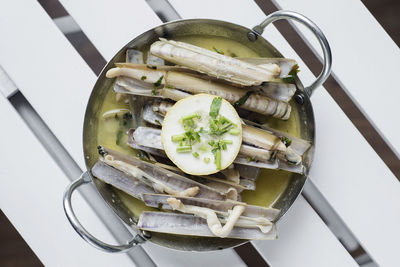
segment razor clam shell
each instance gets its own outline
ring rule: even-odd
[[[140,125],[144,124],[143,115],[143,111],[141,107],[143,106],[146,101],[146,97],[135,95],[129,95],[129,101],[130,109],[132,116],[132,123],[131,127],[135,128],[139,126]]]
[[[155,90],[155,95],[153,92],[153,88],[150,84],[131,78],[123,76],[120,76],[116,78],[113,88],[115,92],[120,93],[135,95],[145,96],[150,97],[163,97],[161,96],[160,95],[161,89],[159,89]]]
[[[164,194],[145,193],[141,196],[146,205],[152,207],[157,207],[168,210],[172,210],[171,206],[168,204],[167,199],[172,197],[182,201],[183,205],[191,205],[195,206],[208,208],[213,210],[217,212],[221,212],[225,213],[232,209],[236,205],[245,205],[245,209],[241,216],[254,217],[264,217],[270,221],[274,221],[278,217],[280,210],[272,208],[268,208],[254,205],[249,205],[245,203],[231,200],[221,201],[215,200],[205,199],[194,197],[176,197]]]
[[[165,150],[161,150],[150,147],[143,146],[138,144],[133,138],[133,134],[135,130],[136,129],[130,129],[128,132],[128,139],[127,143],[131,148],[142,150],[153,155],[164,157],[167,157],[164,151]]]
[[[265,149],[259,148],[252,146],[244,144],[242,144],[240,148],[239,155],[242,156],[249,156],[254,157],[258,160],[266,161],[270,161],[272,160],[275,153],[271,151]]]
[[[240,181],[240,185],[244,186],[247,190],[256,190],[256,185],[254,180],[252,180],[245,178],[241,178]]]
[[[147,231],[193,236],[217,237],[209,230],[206,219],[188,214],[182,214],[162,212],[151,212],[145,211],[140,215],[138,223],[138,228]],[[274,225],[271,231],[265,234],[256,228],[248,228],[234,227],[231,232],[227,237],[228,238],[260,240],[268,240],[277,239],[277,235],[276,226]]]
[[[104,182],[113,186],[117,188],[138,199],[142,200],[142,193],[155,193],[154,189],[141,182],[137,179],[118,170],[100,161],[97,161],[91,170],[92,174],[96,177]]]
[[[296,86],[293,84],[286,83],[270,82],[266,82],[268,83],[263,83],[262,85],[254,87],[250,87],[250,89],[252,89],[261,93],[262,94],[274,99],[286,102],[289,102],[295,93],[296,91]]]
[[[153,125],[160,126],[161,126],[162,122],[163,122],[164,116],[161,115],[154,111],[151,103],[148,103],[144,106],[143,111],[143,120]]]
[[[245,62],[199,47],[186,43],[169,40],[160,38],[160,40],[152,44],[150,48],[151,53],[173,63],[187,67],[202,73],[232,82],[246,86],[251,85],[258,85],[266,81],[271,81],[275,75],[274,71],[278,71],[279,67],[277,65],[275,69],[270,71]]]
[[[241,177],[252,181],[256,181],[259,175],[260,169],[256,167],[245,165],[235,165],[235,168],[238,170]]]
[[[157,129],[149,127],[139,127],[133,132],[132,136],[135,141],[140,145],[149,147],[161,150],[163,150],[163,148],[161,138],[160,129]]]
[[[227,196],[214,189],[180,175],[150,163],[140,160],[136,158],[130,157],[121,153],[107,148],[103,148],[106,154],[108,154],[114,157],[114,160],[119,160],[132,165],[138,168],[145,173],[150,176],[156,179],[160,182],[175,190],[183,190],[187,189],[191,187],[198,186],[200,190],[196,196],[198,197],[205,198],[220,200],[225,200]]]
[[[165,61],[161,58],[158,57],[151,54],[150,51],[148,51],[147,56],[146,63],[147,65],[156,66],[165,65]]]
[[[265,124],[258,124],[254,122],[244,119],[242,119],[245,124],[253,126],[262,129],[280,137],[284,136],[292,140],[290,147],[297,153],[297,154],[302,155],[311,147],[311,143],[310,142],[300,138],[295,137],[286,133],[281,132],[277,130],[273,129],[269,127]]]
[[[238,57],[237,59],[254,65],[258,65],[260,67],[265,64],[278,64],[281,70],[279,77],[282,78],[287,77],[290,71],[292,70],[293,66],[297,65],[296,61],[292,59],[282,58],[240,58]]]
[[[143,58],[143,53],[140,51],[133,49],[128,48],[126,51],[126,62],[136,64],[142,64],[144,63]]]

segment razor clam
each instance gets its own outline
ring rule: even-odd
[[[256,185],[254,180],[246,179],[248,178],[241,177],[240,182],[239,184],[244,187],[248,190],[254,191],[256,189]]]
[[[240,181],[240,177],[239,173],[235,168],[234,164],[231,164],[231,165],[226,168],[227,169],[221,170],[221,172],[226,178],[226,179],[235,183],[239,183]]]
[[[241,205],[245,206],[245,209],[241,216],[252,217],[254,218],[259,217],[263,217],[271,221],[275,221],[279,214],[280,210],[273,208],[269,208],[253,205],[249,205],[245,203],[231,200],[222,201],[205,199],[194,197],[173,197],[183,202],[183,204],[209,208],[215,211],[220,214],[226,214],[236,205]],[[161,194],[145,193],[141,196],[146,205],[152,207],[158,207],[167,210],[171,210],[172,208],[166,200],[172,196]]]
[[[149,96],[153,95],[159,97],[159,90],[154,91],[154,88],[149,88],[150,84],[158,84],[156,85],[166,84],[171,87],[179,89],[193,94],[206,93],[220,96],[232,104],[237,103],[240,99],[248,94],[248,99],[239,106],[244,109],[286,120],[290,117],[291,107],[288,103],[274,99],[261,94],[256,90],[239,88],[228,84],[215,81],[207,80],[202,77],[185,72],[174,70],[174,67],[165,66],[156,70],[150,69],[142,65],[138,65],[123,63],[116,63],[117,67],[109,70],[106,74],[108,78],[118,77],[116,81],[114,89],[121,90],[121,87],[133,94],[135,93]],[[133,81],[126,80],[126,78],[121,81],[120,76],[131,77]],[[148,82],[147,86],[143,84]],[[274,92],[273,88],[270,92]]]
[[[237,59],[257,66],[262,68],[264,66],[269,68],[269,64],[275,64],[279,65],[281,71],[279,76],[280,78],[284,78],[288,76],[290,72],[297,63],[296,61],[292,59],[282,58],[240,58],[238,57]]]
[[[169,191],[173,194],[195,194],[199,197],[213,199],[222,200],[226,199],[226,195],[214,189],[175,173],[148,162],[143,161],[136,158],[127,156],[123,154],[104,147],[99,147],[99,153],[103,156],[102,161],[111,166],[130,174],[142,182],[152,187],[159,192],[165,192]]]
[[[140,51],[134,49],[128,48],[126,51],[126,62],[132,63],[135,64],[142,64],[144,63],[143,58],[143,53]]]
[[[194,70],[214,77],[219,78],[238,84],[247,86],[252,85],[258,85],[266,81],[270,81],[280,74],[280,69],[278,65],[274,64],[269,65],[268,68],[261,68],[256,66],[234,58],[219,54],[215,52],[186,43],[160,38],[160,40],[152,44],[149,51],[154,55],[176,64],[187,67]]]
[[[258,124],[252,121],[246,120],[247,119],[242,119],[245,124],[250,125],[257,128],[263,129],[263,130],[275,135],[282,139],[282,137],[285,137],[289,139],[291,143],[290,146],[297,154],[302,155],[311,147],[311,143],[310,142],[300,138],[295,137],[286,133],[281,132],[277,130],[271,128],[266,124]]]
[[[137,149],[141,149],[144,151],[165,157],[165,153],[161,142],[161,130],[159,129],[148,127],[139,127],[135,130],[130,129],[129,133],[134,137],[134,133],[139,130],[140,135],[146,136],[148,131],[148,134],[154,136],[153,140],[148,140],[148,138],[142,136],[137,138],[129,138],[128,144]],[[254,159],[252,154],[244,156],[240,153],[233,163],[248,165],[261,168],[274,169],[278,169],[282,168],[291,172],[302,173],[303,171],[303,167],[301,163],[301,157],[302,156],[290,154],[292,156],[297,160],[300,160],[297,164],[279,164],[279,162],[275,160],[270,162],[271,157],[262,160]],[[254,141],[261,144],[264,146],[270,144],[272,148],[277,149],[277,148],[282,149],[282,153],[289,151],[283,143],[278,145],[272,142],[262,141]],[[279,161],[287,160],[286,154],[283,154]],[[252,140],[253,136],[251,131],[247,140]],[[280,139],[275,136],[273,136],[276,140],[276,142],[281,142]],[[260,137],[262,138],[267,136],[267,133],[263,133],[265,134]],[[242,144],[242,146],[248,147],[250,146],[246,144]],[[243,151],[253,151],[250,149],[246,149]],[[261,138],[256,136],[253,138]]]
[[[181,214],[161,212],[151,212],[145,211],[140,215],[138,223],[138,228],[147,231],[175,234],[182,235],[196,236],[215,237],[209,228],[205,219],[195,216],[187,214]],[[277,238],[277,233],[275,225],[273,225],[272,230],[267,233],[262,233],[259,229],[253,228],[234,227],[227,237],[230,238],[260,240],[269,240]]]
[[[167,199],[167,201],[174,211],[178,211],[184,213],[192,214],[198,216],[207,220],[207,223],[210,230],[215,236],[223,238],[228,236],[232,230],[236,223],[238,223],[239,219],[241,215],[245,209],[245,205],[235,205],[229,213],[228,217],[223,216],[224,226],[214,210],[207,208],[183,204],[181,201],[172,197]],[[268,225],[272,226],[271,222],[265,219],[264,218],[265,223],[260,227],[264,227]],[[270,231],[273,227],[269,227],[266,232]],[[255,226],[254,222],[252,226]]]
[[[260,169],[255,167],[244,165],[235,165],[236,169],[238,170],[241,177],[249,180],[255,182],[257,179],[259,175]]]
[[[128,175],[123,172],[116,169],[100,161],[97,161],[91,170],[92,174],[99,179],[117,188],[138,199],[142,200],[142,193],[155,193],[153,188],[141,182],[137,179],[132,176]]]
[[[147,56],[146,64],[151,66],[164,65],[165,65],[165,61],[162,59],[151,54],[150,51],[148,51]],[[128,60],[127,62],[129,62]]]
[[[143,120],[149,123],[154,125],[161,126],[162,123],[164,118],[163,116],[153,110],[152,104],[147,103],[143,108],[143,114],[142,112],[143,118]]]
[[[296,91],[296,86],[293,84],[277,82],[270,82],[266,83],[261,84],[263,85],[252,87],[250,87],[247,89],[262,93],[264,95],[276,100],[279,100],[285,102],[289,102],[295,93]]]
[[[243,190],[248,188],[243,186],[238,183],[234,183],[226,180],[210,176],[189,176],[189,178],[200,183],[215,189],[228,197],[226,198],[232,200],[237,200],[239,196],[238,193],[242,192]],[[154,164],[163,168],[187,177],[188,175],[175,166],[165,164],[158,162],[154,162]]]

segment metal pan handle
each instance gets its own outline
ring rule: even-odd
[[[113,253],[125,252],[142,243],[146,241],[146,237],[139,234],[133,237],[133,239],[123,245],[111,245],[103,242],[98,239],[89,233],[81,224],[77,218],[73,210],[71,200],[73,192],[80,186],[92,182],[91,174],[88,170],[82,174],[80,178],[74,181],[69,185],[64,193],[63,200],[63,204],[65,213],[68,219],[72,226],[79,235],[86,241],[93,246],[101,250],[106,252]]]
[[[314,90],[324,82],[329,76],[331,71],[332,59],[331,50],[328,42],[324,34],[316,24],[306,17],[298,13],[290,11],[282,10],[269,14],[263,22],[252,29],[254,31],[248,33],[248,38],[253,41],[257,40],[257,35],[261,35],[263,32],[266,26],[275,21],[283,19],[292,19],[303,24],[315,35],[319,42],[323,51],[324,59],[323,69],[315,81],[309,86],[305,87],[305,92],[310,97]]]

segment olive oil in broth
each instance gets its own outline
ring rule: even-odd
[[[129,127],[131,121],[127,121],[127,125],[124,125],[124,118],[110,118],[106,120],[101,117],[103,113],[112,109],[122,108],[129,109],[129,104],[122,101],[117,101],[115,93],[111,87],[110,90],[106,96],[99,114],[98,140],[99,144],[132,156],[138,156],[138,152],[127,145],[127,138],[126,131]],[[271,206],[280,196],[285,190],[292,176],[290,172],[270,170],[264,170],[260,171],[260,175],[256,182],[256,191],[243,191],[241,194],[243,201],[249,204],[264,206]],[[254,51],[240,43],[223,37],[205,36],[199,36],[188,36],[175,38],[175,40],[186,42],[233,57],[258,57],[259,55]],[[299,124],[297,111],[292,104],[292,113],[290,119],[286,121],[276,119],[262,116],[256,118],[261,122],[265,123],[278,130],[289,133],[294,136],[299,136]],[[143,202],[132,197],[121,191],[115,189],[117,194],[125,205],[135,216],[139,216],[142,211],[147,210],[155,210],[145,206]],[[148,52],[143,50],[144,54]]]

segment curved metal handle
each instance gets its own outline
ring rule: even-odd
[[[257,36],[262,34],[266,26],[275,21],[282,19],[292,19],[303,24],[309,29],[310,29],[317,38],[321,46],[323,53],[324,57],[324,61],[323,68],[321,72],[315,81],[309,86],[305,88],[305,92],[310,97],[314,90],[324,82],[329,76],[331,71],[332,59],[331,50],[328,41],[323,33],[316,24],[306,17],[298,13],[290,11],[281,10],[271,13],[262,23],[258,25],[253,28],[253,32],[250,32],[248,36],[250,40],[256,40]]]
[[[90,234],[81,224],[77,218],[72,208],[72,201],[71,203],[72,193],[80,186],[92,182],[91,174],[88,170],[82,174],[80,178],[74,181],[69,185],[64,193],[63,200],[63,204],[65,213],[68,219],[72,226],[79,235],[86,241],[93,246],[97,248],[106,252],[114,253],[125,252],[131,249],[137,245],[142,243],[146,241],[145,237],[139,234],[138,234],[130,241],[123,245],[111,245],[103,242],[98,239]]]

